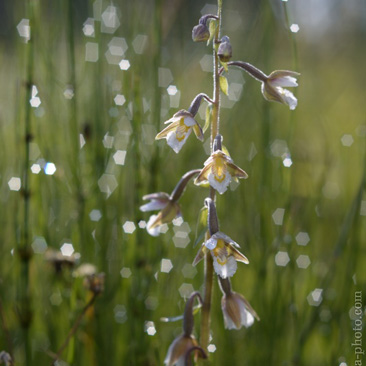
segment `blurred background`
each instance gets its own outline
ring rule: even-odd
[[[170,343],[181,333],[181,321],[162,323],[161,318],[182,315],[186,297],[194,290],[203,290],[203,263],[191,267],[197,251],[197,223],[208,189],[190,184],[181,200],[183,218],[163,228],[166,233],[151,238],[144,229],[149,216],[138,211],[144,194],[161,191],[170,193],[185,171],[202,167],[210,149],[208,130],[203,145],[192,136],[177,156],[163,141],[153,141],[156,134],[176,111],[187,107],[198,92],[212,93],[212,47],[191,42],[191,30],[203,14],[216,12],[216,4],[193,0],[117,1],[30,0],[26,1],[0,1],[0,82],[0,201],[0,349],[12,354],[16,365],[48,365],[61,348],[76,321],[79,326],[61,353],[58,365],[162,365]],[[297,110],[263,100],[259,83],[237,69],[229,70],[229,96],[223,95],[220,132],[235,163],[248,172],[250,179],[231,185],[227,193],[216,198],[221,230],[238,242],[251,264],[240,265],[232,281],[233,289],[246,297],[262,319],[250,328],[233,331],[224,330],[220,290],[215,282],[212,310],[212,331],[209,349],[213,365],[353,365],[357,359],[355,325],[364,320],[366,284],[365,103],[365,67],[366,5],[356,0],[260,1],[223,0],[223,35],[229,35],[233,48],[233,59],[250,62],[268,74],[275,69],[295,70],[301,73],[295,93],[299,99]],[[84,273],[105,273],[104,291],[96,296],[85,285]],[[204,126],[205,106],[201,106],[197,120]],[[195,335],[199,338],[199,314],[196,315]]]

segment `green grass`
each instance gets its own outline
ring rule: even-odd
[[[164,121],[179,109],[187,107],[198,92],[212,93],[211,74],[202,71],[199,62],[211,50],[191,41],[191,30],[199,18],[203,4],[195,1],[171,3],[139,1],[117,4],[121,25],[114,34],[102,33],[97,20],[95,38],[85,37],[82,32],[82,23],[94,14],[92,1],[72,3],[73,22],[64,2],[33,2],[36,25],[32,30],[33,43],[23,43],[15,30],[19,21],[27,16],[24,1],[8,9],[10,26],[0,45],[1,79],[0,141],[2,154],[0,161],[0,311],[0,349],[13,353],[16,365],[51,365],[50,352],[57,352],[91,295],[83,286],[82,279],[73,277],[70,267],[57,273],[42,253],[33,253],[28,274],[24,275],[17,251],[24,231],[24,194],[8,190],[10,177],[24,177],[26,98],[28,50],[32,46],[34,56],[33,83],[37,86],[42,103],[38,109],[31,108],[32,148],[38,147],[40,153],[31,155],[29,166],[41,159],[55,163],[57,170],[53,176],[30,173],[29,245],[38,237],[44,237],[48,248],[59,249],[63,242],[71,242],[80,256],[79,263],[93,263],[105,276],[105,289],[83,319],[79,328],[61,359],[71,365],[161,365],[170,343],[181,330],[181,323],[161,323],[160,318],[183,314],[185,302],[179,291],[182,283],[191,284],[195,290],[202,290],[203,264],[199,264],[194,278],[183,277],[182,268],[192,262],[199,247],[193,247],[198,213],[207,194],[207,189],[189,184],[181,202],[184,220],[190,225],[189,242],[186,248],[175,247],[172,225],[166,234],[154,239],[137,226],[139,221],[149,217],[138,210],[142,195],[156,191],[170,192],[185,172],[202,166],[207,156],[201,144],[191,137],[178,156],[162,141],[154,142],[153,137]],[[354,334],[350,311],[354,303],[354,291],[362,291],[365,304],[366,225],[365,220],[365,115],[364,110],[363,37],[360,15],[351,27],[317,40],[306,38],[304,28],[295,35],[299,73],[298,108],[292,113],[284,106],[264,101],[258,84],[245,74],[242,95],[232,107],[222,109],[220,131],[235,163],[248,172],[250,178],[218,198],[218,212],[221,229],[240,244],[250,262],[249,266],[240,265],[233,279],[233,289],[246,297],[262,319],[247,330],[229,331],[224,329],[220,305],[221,294],[215,283],[212,313],[212,342],[217,350],[210,355],[213,365],[308,365],[354,364]],[[247,3],[232,0],[223,2],[223,32],[230,36],[235,59],[251,62],[268,73],[276,69],[292,69],[294,62],[293,46],[283,18],[276,18],[268,2]],[[29,330],[30,356],[26,364],[20,315],[23,307],[20,280],[29,279],[32,319]],[[125,38],[128,46],[125,57],[132,65],[126,72],[109,63],[104,55],[113,36]],[[179,108],[170,108],[166,87],[159,87],[157,67],[169,68],[180,94]],[[284,167],[281,159],[270,152],[275,140],[287,141],[293,163],[289,169]],[[119,184],[109,197],[100,190],[98,182],[104,173]],[[99,43],[99,59],[96,63],[84,61],[86,42]],[[148,40],[143,55],[134,53],[133,41],[138,34],[147,34]],[[321,305],[309,306],[307,297],[316,288],[323,289]],[[287,251],[291,260],[286,267],[277,266],[274,259],[278,251]],[[230,11],[236,9],[242,21],[235,31],[229,30]],[[276,226],[271,216],[277,208],[285,208],[283,224]],[[113,156],[117,150],[127,151],[124,166],[114,164]],[[75,77],[75,97],[68,101],[62,94]],[[309,256],[311,263],[307,269],[297,268],[296,259],[301,255]],[[296,245],[298,232],[308,232],[311,241],[305,246]],[[289,6],[290,22],[304,22],[306,14],[295,13]],[[160,271],[162,258],[171,260],[174,267],[168,274]],[[150,337],[145,330],[145,321],[154,321],[157,333]],[[133,221],[137,227],[133,234],[124,233],[123,226],[126,221]],[[106,133],[115,138],[111,149],[102,145]],[[342,146],[341,137],[348,134],[354,138],[352,146]],[[89,219],[91,210],[100,210],[101,217],[98,223]],[[114,96],[123,94],[127,102],[122,106],[115,105]],[[131,269],[131,277],[123,278],[119,272],[126,267]],[[84,133],[86,144],[79,150],[79,133]],[[199,318],[197,314],[195,334],[199,335]],[[103,10],[110,4],[102,1]],[[256,154],[248,158],[254,147]]]

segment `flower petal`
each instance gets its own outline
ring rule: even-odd
[[[213,263],[215,272],[221,277],[223,278],[232,277],[235,273],[237,269],[237,263],[234,257],[231,256],[227,257],[225,262],[224,263],[220,263],[221,261],[219,262],[217,257],[213,255]]]
[[[155,221],[158,215],[152,215],[148,221],[147,225],[146,226],[147,232],[152,236],[156,237],[160,235],[160,227],[158,226],[154,226],[156,227],[151,228],[152,225]]]
[[[217,239],[216,239],[212,237],[208,239],[204,244],[205,245],[207,249],[212,250],[216,247],[217,243]]]
[[[235,259],[237,261],[247,264],[249,264],[249,261],[246,256],[242,254],[239,250],[234,247],[235,246],[230,245],[230,251],[232,255]]]
[[[193,130],[197,138],[201,141],[205,140],[204,139],[204,136],[203,131],[200,125],[196,122],[193,126]]]
[[[227,235],[220,231],[212,235],[212,238],[218,239],[222,239],[225,242],[234,246],[238,248],[241,246],[233,240]]]
[[[215,175],[211,173],[208,174],[208,181],[212,187],[216,190],[221,194],[223,194],[227,189],[229,185],[231,180],[231,176],[230,173],[226,172],[224,179],[221,182],[217,180]]]
[[[167,143],[177,154],[181,149],[182,147],[185,143],[192,131],[192,129],[189,129],[182,140],[178,140],[177,137],[176,132],[174,131],[170,131],[167,136]]]
[[[156,135],[155,139],[158,140],[160,139],[167,138],[168,134],[176,130],[176,129],[179,124],[179,120],[172,122],[170,125],[165,128],[160,132]]]
[[[168,203],[161,200],[150,200],[152,201],[148,203],[141,206],[140,205],[140,210],[143,212],[153,211],[156,210],[160,210],[164,208],[166,205]]]
[[[246,179],[248,178],[248,174],[242,169],[236,165],[232,163],[227,163],[227,168],[232,177],[243,178],[241,179]]]
[[[199,185],[199,184],[208,182],[208,176],[210,173],[213,162],[212,158],[211,161],[207,164],[204,167],[194,181],[194,184]]]
[[[208,250],[204,244],[203,244],[197,254],[194,260],[192,265],[195,266],[203,259],[205,255],[208,251]]]

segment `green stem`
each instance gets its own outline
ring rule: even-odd
[[[201,329],[200,344],[203,350],[206,352],[208,347],[210,332],[210,314],[212,298],[213,282],[213,261],[211,256],[209,253],[205,255],[204,284],[204,296],[202,308],[201,323]],[[215,138],[219,132],[220,95],[219,76],[219,60],[216,46],[220,36],[222,3],[222,0],[218,0],[218,25],[213,42],[213,74],[214,84],[213,93],[214,95],[213,102],[211,132],[211,152],[213,152],[213,144]],[[215,201],[216,192],[213,188],[210,188],[210,198]],[[208,238],[206,233],[206,235],[206,241]]]

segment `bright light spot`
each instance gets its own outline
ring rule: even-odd
[[[10,190],[15,191],[19,191],[21,187],[21,179],[18,177],[13,177],[8,181],[8,185],[10,189]]]
[[[165,273],[169,273],[173,267],[171,260],[167,259],[162,259],[161,264],[161,272]]]
[[[132,273],[130,269],[131,268],[125,267],[123,267],[120,272],[122,278],[126,278],[126,279],[130,277]]]
[[[192,285],[190,284],[183,283],[178,290],[182,298],[188,298],[194,291],[194,289]]]
[[[290,167],[291,167],[293,163],[290,155],[289,154],[285,154],[283,157],[283,164],[284,166],[289,168]]]
[[[277,208],[272,215],[272,218],[275,224],[276,225],[281,226],[283,224],[283,220],[285,212],[285,209],[283,208]]]
[[[30,100],[30,103],[33,108],[38,108],[41,103],[41,101],[39,97],[37,95],[36,97],[32,97]]]
[[[115,164],[119,165],[123,165],[125,164],[126,152],[127,151],[118,150],[117,151],[113,156],[113,158],[115,162]]]
[[[90,220],[96,222],[97,222],[101,219],[102,215],[100,211],[101,210],[93,209],[89,214]]]
[[[353,144],[354,140],[352,136],[353,135],[347,134],[346,134],[342,136],[341,141],[342,145],[348,147],[349,147]]]
[[[341,366],[347,366],[347,363],[343,362],[342,362],[338,365]],[[283,1],[284,1],[285,0],[283,0]]]
[[[74,96],[74,91],[72,86],[67,86],[67,87],[64,92],[63,94],[66,99],[71,100]]]
[[[144,229],[146,228],[146,224],[147,225],[145,220],[140,220],[138,224],[139,228]]]
[[[168,85],[172,83],[173,79],[173,77],[170,69],[166,68],[159,68],[158,71],[158,83],[159,87],[168,87]]]
[[[297,258],[296,262],[298,267],[304,269],[308,268],[311,262],[309,256],[305,255],[301,255]]]
[[[120,69],[123,70],[128,70],[130,68],[130,64],[129,60],[122,60],[119,64]]]
[[[48,162],[47,162],[44,167],[44,173],[47,175],[53,175],[56,171],[56,167],[54,163]]]
[[[107,33],[114,33],[116,29],[120,26],[120,23],[119,18],[117,12],[117,7],[111,5],[106,8],[106,9],[102,14],[101,19],[102,17],[102,26],[101,28],[102,32]]]
[[[35,84],[34,86],[33,84],[31,92],[31,96],[32,98],[36,96],[38,94],[38,90]]]
[[[83,31],[84,35],[90,37],[94,37],[95,33],[94,26],[94,20],[93,18],[89,18],[84,22],[83,27]]]
[[[187,235],[184,237],[180,237],[176,235],[173,238],[173,240],[175,247],[180,248],[186,248],[190,241],[189,237]]]
[[[306,246],[309,243],[310,239],[309,234],[306,232],[299,232],[296,236],[296,238],[295,238],[298,245],[302,246]]]
[[[216,346],[214,344],[210,344],[207,348],[208,352],[213,353],[216,351]]]
[[[39,174],[39,173],[41,170],[41,166],[39,164],[35,163],[30,167],[32,168],[30,168],[33,174]]]
[[[289,263],[290,259],[288,254],[289,253],[280,251],[276,254],[275,258],[275,262],[277,266],[281,266],[284,267]]]
[[[140,34],[136,36],[132,43],[133,48],[136,54],[141,54],[143,53],[148,40],[148,36]]]
[[[72,244],[70,243],[65,243],[61,246],[60,250],[62,254],[62,255],[67,256],[71,256],[74,252],[74,248]]]
[[[169,230],[169,226],[166,224],[164,224],[159,227],[159,232],[163,234],[164,234]]]
[[[288,143],[284,140],[277,139],[270,145],[271,154],[276,157],[282,157],[288,154],[289,150],[287,144]]]
[[[103,138],[103,143],[104,147],[109,149],[113,147],[114,139],[114,137],[109,135],[108,131]]]
[[[33,240],[32,246],[31,244],[34,253],[41,254],[45,252],[47,248],[47,244],[46,240],[42,237],[35,237],[34,242]]]
[[[174,85],[170,85],[167,89],[168,94],[172,96],[176,95],[178,91],[177,87]]]
[[[98,184],[100,191],[107,194],[107,198],[110,196],[117,187],[118,185],[117,181],[114,175],[110,174],[103,174],[99,180],[98,179]]]
[[[183,276],[186,278],[190,278],[190,279],[194,278],[197,273],[197,269],[192,264],[188,263],[187,263],[183,266],[182,270]]]
[[[323,289],[319,289],[317,288],[311,292],[307,297],[307,302],[308,300],[309,305],[314,306],[319,306],[322,301],[322,295]]]
[[[115,98],[114,99],[115,104],[121,106],[125,103],[126,100],[124,96],[120,94],[117,94]]]
[[[86,142],[83,134],[80,134],[79,137],[80,149],[82,149]]]
[[[24,41],[27,42],[30,40],[31,34],[31,29],[29,23],[29,19],[22,19],[17,26],[17,30],[19,34],[20,37],[24,38]]]
[[[123,56],[126,51],[127,51],[128,47],[128,46],[125,39],[123,38],[117,37],[113,37],[111,41],[108,43],[108,47],[109,51],[112,56]]]
[[[131,234],[136,230],[136,226],[135,226],[134,222],[130,221],[126,221],[124,225],[123,224],[123,229],[126,234]]]
[[[182,217],[180,217],[173,219],[173,221],[172,222],[174,226],[181,226],[184,221]]]
[[[296,33],[300,30],[298,29],[300,29],[298,24],[292,24],[290,27],[291,32]]]
[[[85,61],[91,62],[95,62],[98,60],[99,56],[99,51],[98,44],[96,43],[91,42],[87,42],[85,46]]]
[[[145,324],[145,329],[146,333],[150,336],[154,336],[156,333],[156,329],[154,323],[155,322],[150,321],[146,321]]]

